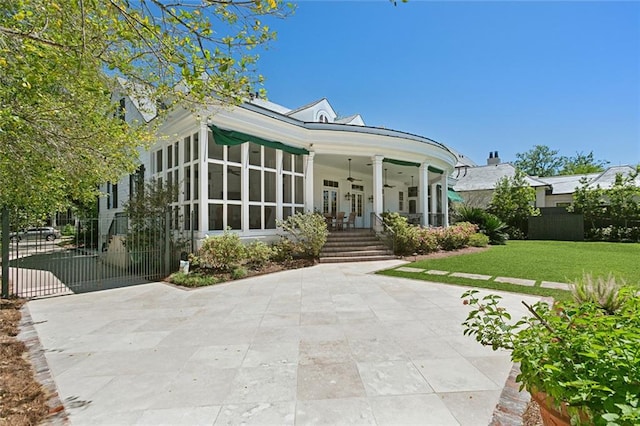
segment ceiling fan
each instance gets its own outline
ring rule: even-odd
[[[396,186],[387,184],[387,170],[385,167],[385,178],[384,180],[385,182],[383,186],[385,188],[393,188]]]
[[[347,179],[350,182],[358,181],[362,181],[362,179],[358,179],[351,176],[351,158],[348,159],[349,165],[349,175]]]

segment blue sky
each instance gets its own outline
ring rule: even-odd
[[[455,2],[412,1],[395,6],[383,0],[371,1],[301,1],[293,17],[271,23],[279,38],[261,55],[259,70],[267,79],[265,86],[270,100],[292,109],[325,96],[340,115],[361,114],[368,125],[385,127],[422,135],[452,147],[483,165],[489,152],[498,150],[503,161],[514,161],[516,153],[527,151],[537,144],[547,145],[567,156],[593,151],[597,159],[610,161],[611,165],[640,163],[640,2],[537,2]]]

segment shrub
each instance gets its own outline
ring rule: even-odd
[[[61,230],[61,235],[64,236],[71,236],[75,235],[76,231],[76,227],[71,224],[66,224]]]
[[[246,268],[242,267],[236,267],[231,273],[231,278],[235,280],[243,278],[247,276],[248,272]]]
[[[300,255],[304,257],[315,258],[319,257],[319,254],[326,241],[328,234],[327,225],[325,219],[321,214],[308,212],[304,214],[298,213],[288,217],[285,221],[278,221],[278,226],[287,233],[287,237],[297,244],[296,248],[301,251]]]
[[[489,243],[489,237],[484,234],[480,233],[475,233],[469,237],[468,245],[472,247],[486,247]]]
[[[293,260],[297,253],[302,252],[302,248],[300,248],[298,244],[289,239],[285,237],[281,237],[279,241],[275,243],[272,247],[273,253],[273,260],[279,262],[284,262]]]
[[[421,254],[427,254],[438,250],[438,241],[435,232],[430,228],[417,228],[417,242],[418,242],[416,251]]]
[[[446,228],[437,228],[436,233],[435,234],[440,248],[447,251],[456,250],[467,246],[470,236],[476,233],[477,229],[477,226],[468,222],[462,222]]]
[[[245,248],[237,234],[226,229],[222,235],[214,236],[208,236],[204,239],[199,254],[200,259],[202,264],[217,270],[224,271],[229,271],[240,265],[245,258]]]
[[[198,273],[192,273],[186,274],[182,272],[177,272],[172,274],[168,277],[168,281],[174,284],[183,286],[188,287],[200,287],[213,285],[219,283],[219,279],[214,276],[210,275],[206,275]]]
[[[245,249],[246,262],[250,267],[257,268],[261,268],[270,261],[274,254],[274,249],[265,243],[261,241],[257,240],[246,246]]]
[[[599,277],[594,279],[590,274],[583,274],[582,278],[572,283],[571,290],[573,298],[577,303],[594,303],[606,311],[610,314],[614,314],[624,303],[628,295],[624,294],[621,289],[626,286],[624,279],[617,283],[613,274],[609,274],[607,278]]]
[[[478,225],[480,232],[488,236],[490,244],[497,245],[505,244],[508,237],[507,233],[505,231],[507,226],[500,218],[480,208],[463,205],[457,208],[457,215],[460,220],[472,223]]]
[[[419,235],[418,228],[409,224],[406,218],[395,212],[391,213],[383,213],[382,217],[383,221],[393,232],[395,240],[394,244],[395,250],[395,254],[400,255],[404,255],[413,254],[419,248]]]

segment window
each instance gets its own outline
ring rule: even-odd
[[[408,197],[410,198],[419,196],[418,195],[418,187],[416,186],[411,186],[413,187],[408,187]]]
[[[169,145],[167,148],[167,167],[169,168],[173,167],[173,145]]]
[[[194,184],[193,186],[194,190],[193,199],[198,201],[199,197],[200,190],[199,183],[199,165],[197,162],[193,167],[193,173]]]
[[[213,134],[210,129],[208,132],[208,139],[207,143],[208,153],[208,158],[218,160],[223,160],[224,146],[216,144],[214,140]]]
[[[163,149],[156,151],[156,173],[162,172],[163,168]]]
[[[193,159],[196,160],[199,158],[199,135],[198,133],[194,133],[192,137],[193,145]]]
[[[324,180],[323,182],[323,186],[328,187],[333,187],[337,188],[339,187],[339,183],[336,181]]]
[[[188,135],[188,137],[185,137],[183,142],[184,154],[183,163],[187,163],[191,161],[191,139]]]
[[[118,117],[123,121],[126,121],[126,100],[125,98],[121,98],[119,101],[118,113]]]
[[[178,167],[179,163],[179,141],[177,141],[174,146],[174,160],[173,165],[174,167]]]
[[[401,190],[398,194],[399,198],[398,199],[399,207],[399,211],[403,211],[404,209],[404,194]]]
[[[183,206],[184,229],[185,230],[190,230],[191,228],[191,211],[190,206],[191,205],[187,204]]]

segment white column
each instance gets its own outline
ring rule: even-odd
[[[383,156],[379,155],[372,156],[373,176],[373,210],[377,215],[381,215],[383,212],[383,172],[382,168]]]
[[[437,193],[438,183],[435,183],[431,184],[431,206],[430,211],[433,215],[438,213],[437,202]],[[431,225],[436,226],[437,226],[438,223],[436,219]]]
[[[421,164],[419,171],[419,212],[422,213],[422,225],[426,227],[429,225],[429,213],[428,190],[428,163],[425,162]]]
[[[199,193],[198,207],[199,211],[198,218],[199,216],[199,236],[204,237],[207,233],[209,225],[208,220],[208,133],[207,120],[203,119],[200,124],[199,147],[199,188],[196,189]]]
[[[241,146],[241,198],[242,202],[241,207],[241,223],[242,231],[245,232],[250,229],[249,224],[249,170],[248,166],[249,160],[249,143],[243,143]]]
[[[314,212],[314,160],[315,152],[310,152],[306,157],[305,187],[304,202],[305,200],[305,208],[306,212]]]
[[[276,150],[276,205],[276,220],[280,222],[283,218],[283,173],[283,150]]]
[[[443,227],[449,226],[448,207],[448,175],[445,173],[443,173],[441,179],[441,185],[442,189],[441,193],[442,199],[441,201],[443,217]]]

